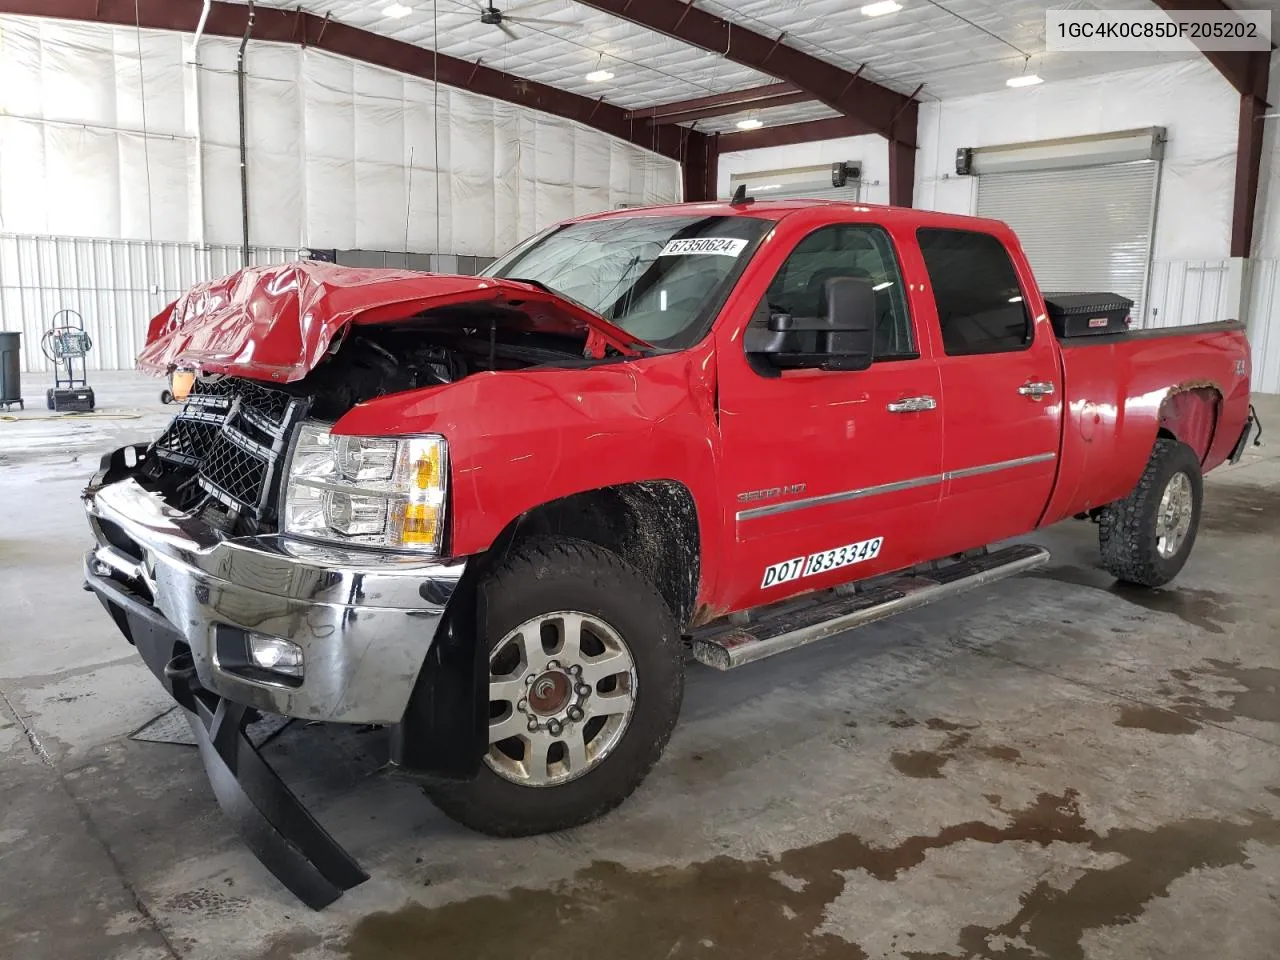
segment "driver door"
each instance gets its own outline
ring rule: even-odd
[[[874,223],[823,225],[799,238],[778,269],[742,337],[727,324],[719,344],[723,495],[731,537],[726,589],[730,609],[742,609],[929,560],[942,477],[941,389],[937,363],[908,306],[910,302],[890,233]],[[873,363],[866,370],[776,369],[765,356],[747,352],[772,311],[802,317],[822,314],[825,280],[847,276],[871,281],[875,293],[877,317]]]

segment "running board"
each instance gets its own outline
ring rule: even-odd
[[[757,618],[744,625],[716,625],[694,633],[691,652],[699,662],[723,671],[757,661],[932,602],[1045,565],[1051,557],[1047,550],[1030,544],[1017,544],[994,551],[932,565],[871,583],[850,593],[828,592],[761,610]]]

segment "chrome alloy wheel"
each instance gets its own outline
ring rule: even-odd
[[[1169,480],[1162,494],[1156,517],[1156,546],[1159,557],[1169,559],[1178,553],[1190,529],[1194,504],[1191,479],[1183,472],[1177,472]]]
[[[500,777],[525,786],[540,787],[558,785],[580,777],[601,763],[619,743],[634,711],[637,683],[633,655],[618,632],[598,617],[579,612],[561,611],[539,615],[514,628],[499,642],[490,655],[489,698],[489,746],[484,762]]]

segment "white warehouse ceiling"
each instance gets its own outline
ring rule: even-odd
[[[1104,3],[1033,0],[900,0],[902,8],[886,16],[865,17],[857,0],[697,0],[697,8],[753,31],[773,36],[785,31],[784,43],[852,72],[862,67],[862,76],[907,95],[922,83],[921,98],[946,99],[997,90],[1026,64],[1048,82],[1122,70],[1199,55],[1124,53],[1086,55],[1045,52],[1044,21],[1048,9],[1155,9],[1151,0],[1108,0]],[[411,12],[395,19],[384,15],[385,2],[360,0],[276,0],[260,5],[303,10],[458,58],[483,63],[504,72],[632,109],[774,83],[774,78],[706,51],[570,0],[524,0],[496,5],[511,17],[537,19],[537,24],[510,23],[510,34],[480,20],[480,4],[457,0],[435,0],[439,42],[436,46],[432,0],[403,3]],[[834,116],[835,112],[817,104],[802,104],[759,116],[772,124]],[[615,74],[608,82],[592,83],[585,76],[599,68]],[[734,126],[718,117],[719,123],[699,122],[698,129],[708,133]],[[1254,0],[1247,5],[1265,9],[1276,4]]]

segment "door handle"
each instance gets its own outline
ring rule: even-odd
[[[927,411],[936,409],[938,402],[931,396],[906,397],[901,400],[887,404],[887,410],[892,413],[910,413]]]
[[[1055,386],[1053,382],[1045,381],[1031,381],[1019,387],[1018,390],[1019,394],[1029,397],[1034,400],[1039,400],[1046,396],[1055,394]]]

